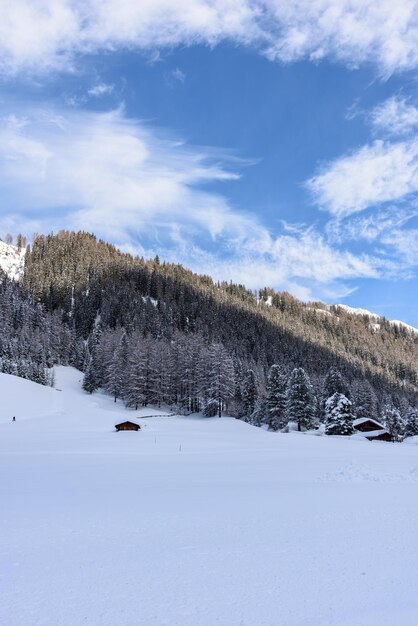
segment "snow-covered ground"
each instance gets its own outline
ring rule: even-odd
[[[58,368],[56,389],[41,388],[29,382],[0,374],[0,623],[9,626],[266,626],[415,626],[418,622],[418,533],[418,447],[413,445],[266,432],[230,418],[164,417],[157,411],[129,411],[102,394],[86,395],[79,389],[81,374],[70,368]],[[128,418],[142,425],[141,432],[114,432],[114,424]],[[152,413],[154,417],[141,420],[140,415]]]

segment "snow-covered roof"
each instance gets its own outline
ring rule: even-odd
[[[363,433],[366,438],[373,437],[375,437],[386,434],[389,434],[387,430],[383,428],[384,429],[381,429],[373,431],[368,431]]]
[[[377,425],[378,426],[382,429],[384,429],[384,426],[373,418],[359,418],[353,421],[353,426],[355,427],[362,424],[369,422],[373,422],[372,423]]]

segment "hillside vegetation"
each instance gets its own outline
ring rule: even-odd
[[[55,236],[38,236],[27,252],[23,286],[50,310],[61,308],[72,317],[77,328],[86,338],[91,331],[98,313],[104,326],[114,327],[118,325],[139,328],[146,334],[170,337],[175,330],[183,332],[200,332],[210,340],[219,340],[240,357],[267,366],[281,360],[295,366],[304,366],[312,374],[324,374],[331,365],[336,365],[350,377],[362,373],[376,382],[380,379],[403,389],[416,390],[418,378],[418,336],[383,319],[377,332],[370,317],[350,314],[334,306],[329,313],[321,303],[302,303],[287,293],[265,288],[256,295],[241,285],[214,282],[210,277],[195,274],[180,265],[161,263],[159,259],[147,260],[122,253],[113,246],[83,232],[75,233],[64,231]]]

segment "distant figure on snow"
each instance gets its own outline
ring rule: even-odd
[[[13,423],[14,422],[16,421],[16,417],[14,415],[12,418]]]

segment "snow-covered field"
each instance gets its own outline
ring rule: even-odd
[[[57,368],[56,390],[0,374],[0,623],[9,626],[202,626],[395,626],[416,626],[418,619],[418,446],[291,434],[272,434],[230,418],[153,417],[139,420],[141,432],[114,432],[114,424],[125,419],[137,419],[139,415],[102,394],[86,395],[79,389],[80,374],[71,368]]]

